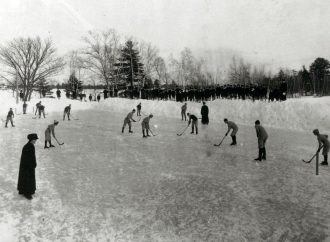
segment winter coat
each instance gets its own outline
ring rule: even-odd
[[[207,124],[209,123],[209,119],[208,117],[209,111],[208,106],[204,105],[203,105],[201,109],[202,120],[202,124]]]
[[[17,188],[20,194],[24,194],[29,195],[34,194],[36,189],[35,171],[36,165],[37,167],[35,152],[35,148],[33,144],[29,142],[23,147],[20,163]]]
[[[323,145],[322,155],[327,155],[329,152],[330,147],[330,143],[327,137],[329,136],[323,134],[319,134],[317,137],[319,143],[319,147],[321,147]]]

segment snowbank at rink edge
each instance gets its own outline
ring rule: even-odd
[[[330,132],[330,97],[302,97],[304,98],[290,99],[283,102],[272,102],[245,100],[239,100],[219,99],[207,102],[210,111],[209,118],[212,123],[222,123],[225,117],[239,124],[254,126],[255,120],[259,119],[264,126],[285,129],[290,129],[304,131],[310,131],[317,127],[322,132]],[[72,113],[79,110],[85,110],[94,109],[120,113],[124,113],[124,116],[134,108],[141,102],[142,104],[142,114],[147,115],[151,113],[157,118],[166,117],[181,119],[181,107],[183,103],[174,101],[129,99],[121,98],[109,98],[105,100],[102,98],[100,102],[89,102],[86,97],[87,102],[83,101],[67,99],[62,91],[62,97],[59,101],[57,98],[45,98],[39,99],[39,95],[36,92],[28,104],[27,112],[32,114],[34,106],[40,99],[45,107],[46,113],[53,112],[63,112],[65,106],[71,103],[72,109]],[[0,92],[0,107],[1,117],[5,118],[10,107],[15,108],[18,114],[22,113],[22,102],[16,105],[16,100],[13,96],[12,91],[7,90]],[[187,111],[200,117],[200,113],[201,103],[193,102],[187,102]]]

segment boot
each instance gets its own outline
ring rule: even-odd
[[[192,128],[192,130],[191,134],[194,134],[194,128]]]
[[[124,133],[124,127],[122,127],[122,133]]]
[[[142,130],[143,134],[143,138],[144,138],[148,137],[146,136],[144,130]]]
[[[259,154],[258,158],[254,159],[256,161],[261,161],[262,157],[261,159],[262,153],[262,148],[259,148]]]
[[[150,131],[146,130],[147,136],[150,137],[149,132]]]
[[[266,160],[266,151],[265,147],[263,148],[262,149],[262,159],[265,160]]]
[[[55,147],[55,146],[51,144],[51,141],[49,141],[50,146],[48,147]]]
[[[236,145],[237,144],[236,140],[236,136],[232,136],[233,141],[233,145]]]
[[[44,149],[49,148],[47,145],[47,141],[45,141],[45,144]]]
[[[328,155],[324,155],[324,161],[319,165],[326,165],[327,167],[328,163],[328,160],[327,162]]]
[[[134,132],[130,129],[132,128],[129,128],[129,133],[133,133]]]
[[[234,138],[234,136],[231,136],[232,140],[232,143],[229,145],[232,145],[230,146],[235,145]]]

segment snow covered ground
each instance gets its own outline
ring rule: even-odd
[[[32,108],[39,99],[35,98],[29,103],[27,115],[22,115],[21,102],[17,107],[11,93],[1,92],[0,97],[0,112],[3,120],[10,107],[16,108],[15,127],[0,128],[1,151],[0,156],[0,241],[330,241],[330,168],[321,166],[319,176],[315,176],[315,163],[305,164],[300,159],[309,159],[316,150],[317,144],[311,130],[318,127],[322,133],[330,131],[329,116],[330,98],[302,98],[279,103],[271,103],[234,100],[219,100],[208,103],[210,110],[210,125],[206,127],[199,125],[199,135],[191,135],[188,130],[182,137],[175,134],[187,125],[180,118],[180,103],[168,101],[142,101],[143,114],[155,114],[150,124],[157,136],[142,139],[140,122],[133,123],[133,134],[121,133],[122,122],[127,113],[138,104],[140,100],[108,99],[99,103],[74,101],[65,99],[42,99],[48,114],[46,119],[33,119]],[[18,195],[16,189],[19,161],[23,145],[27,142],[26,135],[31,132],[37,132],[40,138],[36,143],[37,166],[36,170],[37,190],[33,200],[29,201]],[[270,136],[267,146],[268,160],[259,164],[253,161],[257,154],[257,142],[253,124],[256,119],[260,119]],[[230,139],[226,139],[222,147],[213,147],[227,131],[222,119],[226,117],[239,123],[238,147],[229,147]],[[66,144],[47,150],[43,149],[45,127],[55,119],[61,121],[56,128],[57,139]],[[71,102],[74,120],[62,122],[63,108]],[[188,103],[188,111],[199,115],[201,103]]]

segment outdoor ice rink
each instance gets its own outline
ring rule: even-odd
[[[128,134],[127,126],[124,135],[120,132],[124,117],[139,101],[126,100],[121,104],[95,104],[72,102],[74,119],[62,122],[62,111],[50,112],[46,119],[32,119],[34,114],[16,115],[16,128],[1,129],[0,206],[0,234],[4,235],[0,241],[276,241],[330,241],[330,168],[320,167],[320,174],[315,176],[315,162],[307,165],[300,160],[310,158],[317,147],[316,138],[308,131],[298,131],[266,127],[269,137],[267,148],[267,161],[260,163],[254,161],[257,155],[257,142],[254,125],[240,125],[237,137],[238,147],[230,147],[230,136],[225,140],[221,147],[212,146],[220,141],[227,128],[221,119],[212,119],[207,127],[199,126],[199,135],[190,135],[190,128],[180,137],[175,134],[187,125],[181,120],[179,111],[177,116],[164,115],[170,110],[160,110],[161,116],[154,112],[157,108],[150,108],[154,115],[150,125],[156,136],[142,139],[140,122],[133,123],[133,134]],[[36,143],[37,166],[36,170],[37,190],[33,200],[29,201],[17,194],[16,186],[21,149],[26,142],[26,134],[37,131],[40,139]],[[61,121],[55,130],[58,141],[66,143],[51,149],[43,149],[45,127],[55,119]],[[200,108],[199,103],[187,103],[193,108]],[[88,105],[85,110],[75,111],[78,106]],[[142,112],[148,113],[142,102]],[[149,101],[147,106],[159,104]],[[170,101],[169,106],[180,105]],[[108,110],[96,106],[109,106]]]

